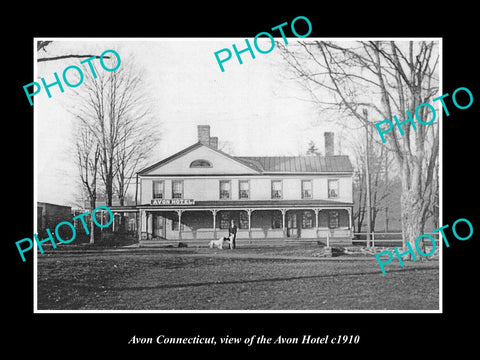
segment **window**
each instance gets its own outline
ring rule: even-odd
[[[287,213],[287,227],[290,228],[297,228],[297,217],[296,213]]]
[[[309,228],[313,228],[313,215],[311,211],[303,211],[302,216],[302,228],[306,229]]]
[[[230,225],[230,213],[227,211],[223,211],[221,212],[220,213],[220,229],[229,229]]]
[[[277,211],[273,211],[272,218],[272,229],[278,229],[282,228],[282,216],[281,212]]]
[[[282,199],[282,181],[280,180],[272,180],[271,187],[271,195],[272,199]]]
[[[339,212],[337,211],[329,211],[329,228],[338,228],[339,226]]]
[[[240,181],[239,182],[239,199],[249,199],[250,190],[249,181],[247,180],[242,180]]]
[[[164,197],[164,181],[153,181],[153,199],[163,199]]]
[[[312,199],[312,181],[310,180],[302,180],[301,186],[302,188],[302,199]]]
[[[209,161],[201,159],[197,160],[195,160],[190,164],[190,168],[209,168],[213,167],[211,163]]]
[[[230,199],[231,197],[231,184],[229,180],[221,180],[220,183],[220,193],[219,195],[220,199]]]
[[[339,187],[338,180],[328,180],[328,198],[337,198],[339,195]]]
[[[248,229],[248,213],[245,211],[240,211],[239,216],[239,229]]]
[[[183,181],[181,180],[173,180],[172,183],[172,198],[175,199],[179,199],[183,198]]]

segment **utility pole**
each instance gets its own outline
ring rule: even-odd
[[[388,151],[385,155],[385,186],[387,189],[388,185],[388,165],[389,167],[388,158]],[[388,222],[389,224],[388,213],[389,208],[388,203],[385,206],[385,232],[388,232]]]
[[[366,167],[365,171],[366,177],[366,200],[367,222],[367,238],[366,236],[367,244],[367,248],[371,248],[371,205],[370,186],[370,182],[369,159],[369,155],[370,143],[369,139],[368,118],[368,113],[367,109],[363,109],[363,114],[365,118],[365,122],[364,122],[366,134]]]

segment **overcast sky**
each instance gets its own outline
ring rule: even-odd
[[[310,140],[314,140],[319,149],[323,150],[323,132],[335,130],[337,142],[342,133],[330,123],[319,121],[318,109],[308,100],[308,96],[295,81],[289,80],[278,48],[267,54],[257,53],[253,60],[247,52],[242,55],[244,62],[241,66],[233,55],[230,61],[224,63],[225,72],[221,72],[213,53],[223,48],[231,48],[234,42],[240,50],[246,39],[171,39],[85,39],[57,39],[47,47],[47,52],[39,51],[38,58],[68,54],[100,54],[105,50],[115,48],[123,59],[132,54],[145,73],[145,81],[151,90],[155,114],[162,136],[158,149],[151,154],[152,164],[177,152],[197,141],[197,125],[206,124],[211,125],[211,136],[218,136],[220,142],[229,141],[233,155],[255,156],[282,155],[299,155],[305,152]],[[74,136],[72,128],[75,120],[67,109],[75,99],[72,95],[72,89],[64,85],[65,92],[61,93],[57,86],[51,88],[52,97],[48,98],[43,87],[41,93],[35,96],[37,200],[59,204],[72,205],[78,197],[78,174],[72,150]],[[53,73],[57,72],[60,78],[65,67],[79,64],[81,59],[72,58],[38,63],[35,81],[39,82],[43,76],[48,84],[54,81]]]

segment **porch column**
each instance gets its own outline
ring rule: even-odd
[[[137,211],[139,212],[135,213],[136,221],[138,236],[139,241],[142,240],[141,233],[142,235],[142,215],[144,212],[143,210],[139,210]]]
[[[282,230],[283,238],[287,237],[286,236],[285,221],[285,219],[287,209],[280,209],[282,214]]]
[[[352,237],[353,237],[352,220],[352,208],[351,207],[347,208],[347,209],[349,217],[349,229]]]
[[[147,238],[148,240],[152,239],[152,235],[151,229],[153,229],[152,222],[152,213],[148,211],[146,211],[146,232]]]
[[[314,209],[315,217],[315,237],[318,238],[318,220],[319,208],[314,208],[313,211]]]
[[[211,211],[213,216],[213,227],[214,239],[218,238],[217,237],[216,232],[216,217],[217,211],[216,209],[212,209]]]
[[[248,217],[248,229],[249,239],[251,242],[251,214],[253,210],[251,209],[246,209],[246,210]]]
[[[176,210],[178,218],[178,236],[179,242],[182,238],[181,229],[181,217],[183,210]]]

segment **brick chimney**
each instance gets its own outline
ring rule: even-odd
[[[334,154],[334,133],[332,132],[326,132],[324,133],[325,147],[325,156],[333,156]]]
[[[198,132],[198,141],[204,145],[210,146],[210,126],[208,125],[199,125],[197,126]]]
[[[210,139],[209,143],[210,147],[216,150],[218,150],[218,137],[210,137]]]

